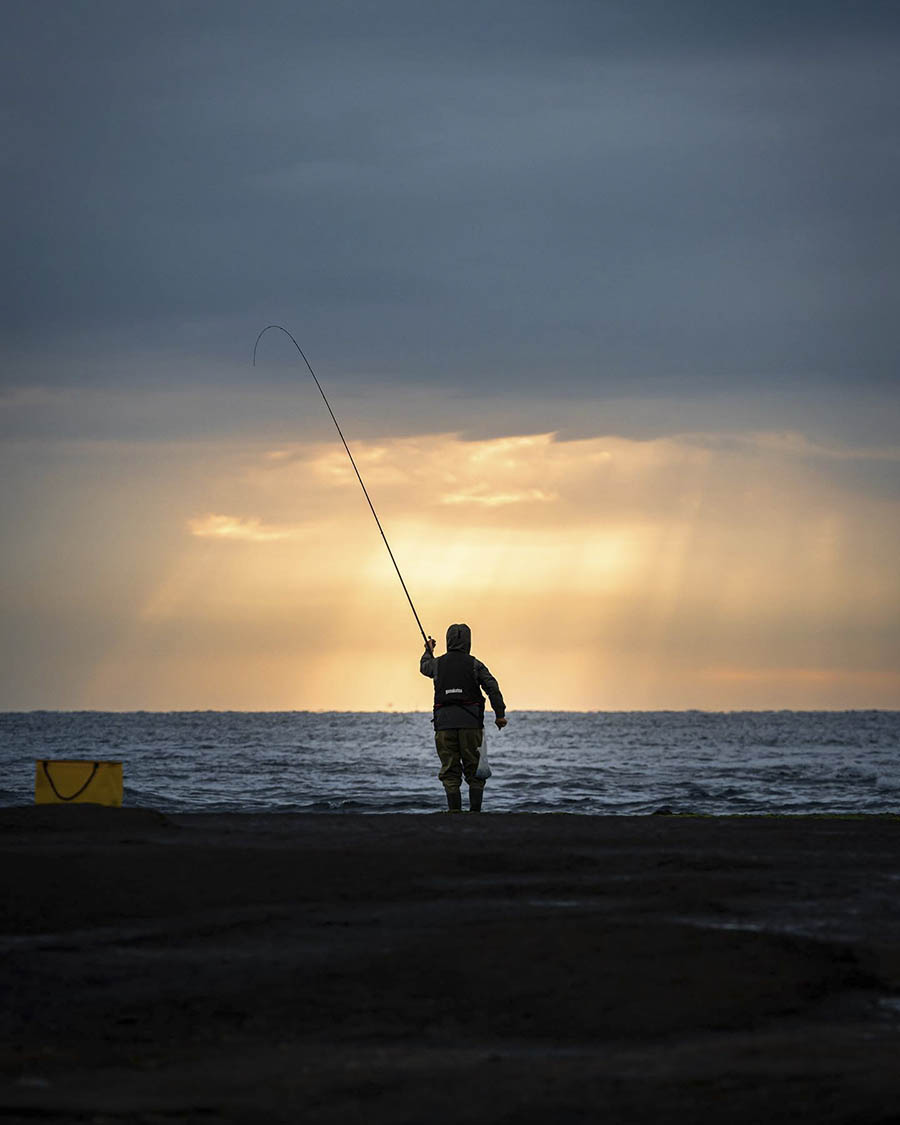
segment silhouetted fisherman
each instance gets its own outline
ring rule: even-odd
[[[436,641],[429,637],[420,662],[420,673],[434,681],[434,713],[435,741],[441,768],[438,776],[446,791],[449,812],[461,812],[461,781],[464,774],[469,789],[469,812],[481,812],[485,780],[476,776],[484,733],[485,700],[481,688],[487,693],[499,730],[507,725],[504,701],[497,681],[483,663],[470,654],[471,632],[467,624],[452,624],[447,631],[447,653],[440,657],[434,657]]]

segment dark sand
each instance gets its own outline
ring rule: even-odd
[[[0,810],[2,862],[2,1121],[415,1123],[522,1122],[900,1122],[900,821],[893,819],[508,816],[162,816],[151,811],[68,807]]]

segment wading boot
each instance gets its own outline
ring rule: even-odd
[[[480,813],[482,809],[483,794],[484,792],[483,788],[474,788],[470,787],[469,792],[469,811],[475,813]]]
[[[462,812],[461,794],[460,790],[452,791],[449,790],[446,792],[448,805],[448,812],[453,813],[458,813]]]

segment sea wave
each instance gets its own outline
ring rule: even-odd
[[[492,774],[484,809],[498,811],[645,814],[663,809],[707,814],[804,813],[891,813],[900,811],[900,712],[658,712],[614,713],[514,712],[507,730],[489,734]],[[203,712],[174,713],[32,712],[0,714],[0,806],[32,801],[36,758],[114,758],[124,763],[125,803],[172,811],[427,812],[444,806],[428,713],[281,713]]]

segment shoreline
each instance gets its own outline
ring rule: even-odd
[[[58,1121],[149,1116],[216,1121],[406,1122],[569,1121],[681,1121],[700,1113],[734,1121],[888,1121],[900,1094],[900,832],[893,814],[830,816],[605,816],[574,814],[159,813],[149,809],[76,806],[0,808],[0,885],[6,909],[0,975],[5,996],[0,1103],[5,1119]]]
[[[125,804],[116,808],[85,802],[0,806],[0,841],[6,832],[48,830],[64,832],[92,832],[138,825],[200,828],[233,819],[237,825],[257,821],[261,824],[279,821],[315,822],[331,819],[346,821],[392,818],[414,821],[448,817],[447,808],[439,807],[426,811],[366,809],[308,809],[301,811],[286,809],[207,810],[173,811]],[[541,820],[552,818],[591,822],[627,822],[697,820],[724,822],[783,821],[797,822],[824,821],[900,822],[900,812],[749,812],[711,813],[676,810],[662,806],[649,812],[633,813],[603,812],[576,812],[564,809],[530,810],[487,810],[473,815],[464,807],[460,817],[496,822]]]

